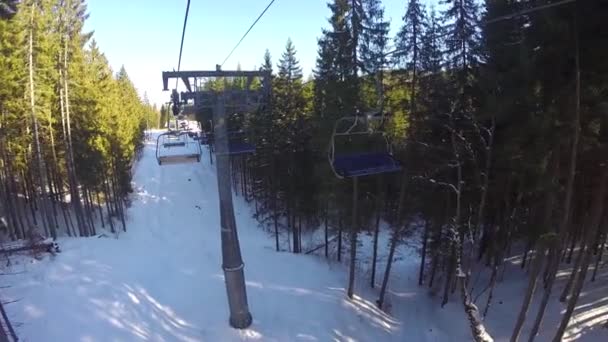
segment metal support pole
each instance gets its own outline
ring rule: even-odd
[[[242,260],[238,238],[232,198],[230,161],[223,92],[218,92],[214,114],[214,140],[216,151],[216,157],[218,188],[220,203],[221,231],[222,259],[222,267],[224,272],[230,315],[229,321],[231,326],[238,329],[243,329],[251,326],[252,318],[248,307],[244,275],[244,265]]]
[[[214,132],[213,133],[214,127],[214,122],[212,118],[210,121],[209,119],[210,127],[210,131],[211,131],[207,138],[209,153],[210,161],[210,165],[213,165],[213,156],[214,150],[213,146],[214,142],[213,139],[215,139]]]

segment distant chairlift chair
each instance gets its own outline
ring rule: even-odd
[[[242,130],[232,130],[227,132],[228,138],[228,153],[230,156],[234,156],[252,154],[256,152],[256,148],[254,144],[250,143],[248,138],[246,132]],[[209,132],[203,136],[201,144],[205,144],[214,145],[214,136],[213,132]]]
[[[189,132],[185,131],[170,131],[157,136],[156,157],[159,165],[192,163],[201,161],[202,150],[199,142],[189,137]]]

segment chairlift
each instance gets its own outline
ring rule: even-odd
[[[245,131],[241,130],[236,130],[227,132],[228,138],[228,155],[233,156],[252,154],[256,152],[256,147],[248,141],[247,136]],[[213,145],[214,140],[213,133],[207,133],[203,138],[205,143]]]
[[[156,156],[159,165],[192,163],[201,161],[202,150],[198,141],[192,141],[187,132],[181,131],[169,131],[159,135],[157,139]]]
[[[156,152],[156,157],[159,165],[168,164],[180,164],[196,162],[200,162],[202,151],[199,141],[195,141],[189,128],[187,123],[178,119],[183,119],[181,113],[179,99],[179,94],[174,90],[172,94],[173,109],[173,113],[176,118],[175,128],[172,127],[169,120],[167,132],[161,134],[157,137]]]
[[[356,237],[358,226],[358,199],[359,195],[358,184],[359,177],[397,172],[402,169],[400,163],[393,157],[390,143],[386,134],[382,129],[384,125],[384,119],[383,110],[378,113],[371,113],[364,115],[358,113],[353,116],[340,118],[335,122],[331,137],[328,155],[330,166],[337,178],[341,179],[348,178],[352,179],[352,228],[354,233],[351,242],[356,243]],[[351,151],[346,151],[336,148],[336,139],[346,138],[350,144],[353,139],[364,139],[363,149],[358,146]],[[370,150],[370,139],[376,138],[383,142],[378,150]],[[349,285],[348,294],[352,296],[352,287]],[[350,273],[351,280],[355,274]]]
[[[255,153],[256,149],[254,145],[249,142],[244,131],[242,129],[237,131],[232,131],[228,132],[229,150],[229,155],[236,155],[251,154]]]
[[[353,116],[342,117],[335,122],[331,137],[328,155],[330,166],[337,178],[341,179],[397,172],[402,169],[401,164],[393,157],[391,145],[383,129],[384,123],[384,114],[381,112],[372,112],[364,114],[357,114]],[[346,139],[348,145],[355,139],[360,139],[364,143],[364,147],[355,146],[355,149],[348,151],[344,148],[337,148],[336,144],[338,139]],[[374,139],[379,139],[381,142],[381,147],[374,149],[370,149],[370,142]]]

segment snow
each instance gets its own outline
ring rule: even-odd
[[[345,341],[470,341],[470,331],[460,301],[456,298],[442,309],[437,298],[428,295],[428,290],[417,286],[419,259],[416,247],[401,246],[397,252],[398,259],[391,275],[388,313],[378,310],[375,304],[377,290],[369,289],[369,260],[371,237],[361,233],[360,258],[355,300],[346,299],[347,266],[313,255],[297,255],[273,251],[274,240],[263,231],[252,217],[249,205],[240,197],[234,197],[235,212],[245,267],[249,304],[254,320],[250,329],[236,330],[229,327],[227,301],[221,265],[218,200],[215,165],[209,165],[208,156],[202,156],[201,163],[159,166],[156,161],[154,143],[149,141],[134,174],[134,198],[128,212],[127,232],[88,238],[62,238],[58,241],[63,253],[40,260],[23,257],[11,257],[10,271],[17,274],[1,277],[2,285],[11,286],[2,290],[3,301],[16,301],[5,306],[22,341]],[[490,310],[487,327],[497,341],[507,341],[515,320],[527,279],[501,283],[496,291],[495,304]],[[594,311],[581,312],[587,304],[601,300],[601,287],[582,296],[576,319],[581,322],[569,330],[569,338],[584,341],[606,340],[606,330],[592,327],[589,322],[606,316],[608,312],[605,299],[602,306],[593,305]],[[537,341],[547,341],[557,326],[561,304],[552,299],[543,333]],[[387,249],[388,235],[383,228],[380,238],[380,262],[378,266],[377,283],[381,281]],[[520,272],[515,263],[507,274]],[[534,305],[529,312],[536,314]]]

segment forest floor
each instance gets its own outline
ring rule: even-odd
[[[438,296],[430,296],[427,287],[418,287],[419,255],[416,246],[401,246],[391,279],[387,313],[376,309],[377,290],[369,288],[369,263],[362,261],[359,266],[355,300],[348,300],[345,293],[348,271],[345,263],[329,262],[317,255],[296,255],[274,251],[274,239],[259,228],[252,216],[251,207],[240,197],[234,197],[235,212],[245,267],[249,304],[254,320],[250,329],[236,330],[228,326],[228,309],[221,262],[218,201],[215,165],[210,166],[206,149],[200,164],[158,166],[153,143],[148,143],[134,173],[134,193],[128,213],[127,232],[115,236],[109,233],[89,238],[62,238],[58,240],[62,253],[39,260],[24,256],[14,256],[6,260],[5,275],[0,278],[2,300],[9,303],[5,307],[22,341],[241,341],[470,341],[470,331],[460,300],[455,296],[444,308],[440,308]],[[499,283],[486,323],[489,331],[498,341],[508,341],[527,282],[514,257],[509,263],[503,282]],[[597,281],[585,289],[565,340],[608,341],[608,330],[600,328],[602,320],[608,319],[608,283]],[[552,299],[539,341],[549,341],[565,306]],[[387,233],[381,235],[380,261],[377,282],[381,280],[387,251]],[[371,237],[361,234],[361,260],[369,260]],[[535,316],[537,301],[530,308],[530,315]],[[476,288],[485,287],[484,274]],[[486,299],[482,296],[479,300],[481,309]],[[528,323],[521,335],[527,337]],[[559,295],[560,285],[553,294]]]

